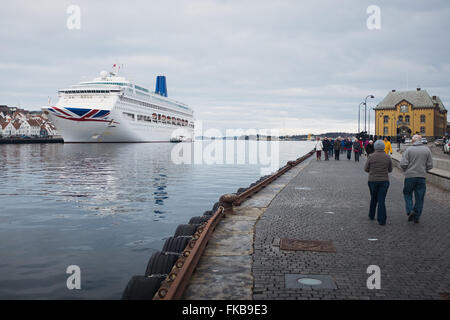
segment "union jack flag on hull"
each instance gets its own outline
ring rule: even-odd
[[[83,108],[66,108],[52,107],[47,109],[58,117],[63,119],[75,121],[85,121],[102,122],[119,123],[108,119],[108,117],[110,114],[110,110],[91,109]]]

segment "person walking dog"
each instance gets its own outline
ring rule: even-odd
[[[378,139],[374,144],[375,152],[369,155],[365,165],[364,170],[369,173],[368,180],[368,184],[371,197],[369,212],[369,219],[374,221],[376,210],[377,212],[377,218],[379,225],[386,225],[387,213],[385,204],[385,200],[390,183],[388,174],[391,172],[393,167],[391,158],[384,152],[385,146],[384,142]]]
[[[433,168],[432,154],[429,148],[423,145],[421,136],[417,134],[412,137],[412,145],[403,153],[400,165],[404,172],[405,178],[403,191],[406,209],[406,213],[408,216],[408,221],[412,221],[418,223],[422,213],[424,203],[424,199],[426,191],[426,175],[429,170]],[[415,203],[414,206],[412,196],[414,192]]]

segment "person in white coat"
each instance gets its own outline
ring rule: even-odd
[[[321,160],[321,152],[323,149],[323,145],[321,139],[320,141],[320,137],[318,137],[317,136],[315,145],[316,155],[316,160],[319,161]]]

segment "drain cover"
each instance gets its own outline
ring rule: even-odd
[[[333,241],[327,241],[307,240],[285,239],[281,239],[280,244],[280,250],[302,251],[306,251],[329,252],[336,252],[336,250],[332,242]]]
[[[332,277],[328,275],[314,275],[292,274],[285,274],[285,288],[304,289],[309,290],[332,289],[338,289]]]

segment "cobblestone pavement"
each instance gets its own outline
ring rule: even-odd
[[[273,200],[255,226],[254,249],[252,271],[254,280],[253,299],[441,299],[440,293],[450,292],[450,206],[449,193],[429,185],[420,224],[407,221],[402,193],[403,176],[396,168],[390,176],[390,185],[386,201],[387,209],[387,224],[383,227],[368,219],[368,206],[370,199],[366,174],[363,170],[364,156],[361,162],[348,161],[344,155],[340,161],[311,161]],[[336,249],[336,253],[280,250],[279,243],[282,238],[306,240],[332,240]],[[330,275],[338,289],[319,289],[313,285],[302,288],[286,288],[286,274],[319,275]],[[369,276],[366,269],[371,265],[378,265],[381,271],[381,289],[367,289],[367,280]]]

